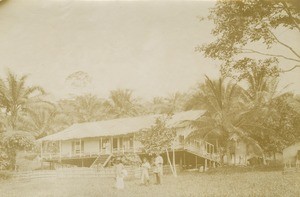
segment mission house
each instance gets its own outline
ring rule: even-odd
[[[156,119],[163,115],[146,115],[144,116],[125,118],[75,124],[62,131],[42,138],[38,140],[41,144],[41,158],[43,162],[48,162],[52,165],[61,164],[75,165],[79,167],[105,167],[109,166],[110,160],[117,155],[126,155],[130,154],[140,158],[146,155],[142,145],[136,138],[135,134],[143,129],[149,128],[155,124]],[[175,161],[177,165],[187,168],[214,166],[220,162],[218,142],[218,138],[212,135],[206,136],[204,140],[202,136],[190,138],[188,136],[197,130],[190,126],[191,122],[201,118],[206,111],[194,110],[176,113],[169,118],[166,123],[168,127],[176,128],[176,137],[172,147],[175,149]],[[162,154],[165,164],[167,164],[166,154]],[[246,162],[244,160],[239,162]]]

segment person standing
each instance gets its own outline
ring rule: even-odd
[[[119,189],[124,189],[124,165],[123,165],[121,160],[118,159],[116,163],[117,163],[116,168],[116,188]]]
[[[143,158],[143,162],[141,166],[142,173],[141,174],[141,178],[142,184],[149,185],[150,181],[149,175],[149,171],[151,167],[150,164],[146,158]]]
[[[163,159],[158,152],[157,154],[156,152],[156,157],[154,163],[155,167],[154,171],[156,178],[156,184],[161,184],[161,180],[163,172]]]

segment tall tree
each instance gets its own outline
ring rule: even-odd
[[[300,140],[300,131],[299,133],[300,125],[300,113],[295,110],[295,105],[300,107],[300,102],[296,100],[292,93],[286,93],[278,96],[274,98],[269,102],[267,106],[269,109],[269,113],[256,113],[255,118],[256,128],[252,127],[249,127],[248,130],[251,134],[251,137],[258,141],[265,152],[270,155],[274,154],[278,152],[282,152],[283,149],[297,141]],[[258,125],[260,129],[257,129]],[[292,106],[290,105],[292,102]]]
[[[197,51],[204,52],[204,56],[223,61],[224,63],[222,67],[223,74],[230,74],[234,73],[234,65],[238,64],[238,61],[248,57],[244,57],[250,54],[258,55],[269,59],[269,61],[273,61],[273,65],[277,66],[277,62],[283,59],[290,61],[290,64],[282,71],[287,72],[299,67],[300,57],[299,51],[292,47],[291,43],[287,43],[279,38],[278,33],[284,31],[286,35],[290,33],[300,34],[300,8],[299,1],[295,0],[278,0],[274,1],[264,0],[249,0],[229,1],[221,0],[216,3],[215,7],[211,9],[210,14],[207,18],[214,22],[215,26],[211,33],[218,39],[210,43],[196,48]],[[269,50],[274,46],[280,46],[285,53],[277,53],[273,50]],[[253,47],[253,43],[264,44],[266,48],[261,50]],[[277,70],[271,70],[274,72],[279,72],[278,68]]]
[[[72,112],[76,122],[86,122],[97,121],[105,119],[103,100],[94,95],[89,94],[85,94],[87,95],[78,96],[72,101],[71,102]]]
[[[127,89],[118,89],[110,92],[110,94],[109,99],[103,104],[106,108],[107,113],[111,115],[113,117],[111,118],[130,117],[135,116],[140,114],[144,110],[142,106],[142,105],[139,104],[138,99],[134,98],[132,94],[132,91]]]
[[[161,114],[172,114],[176,112],[184,111],[186,107],[185,105],[186,105],[187,100],[189,97],[189,95],[185,93],[176,92],[171,94],[170,94],[166,97],[154,97],[150,103],[147,103],[147,107],[150,113]]]
[[[168,108],[168,113],[173,113],[183,111],[185,103],[186,103],[187,95],[183,93],[178,92],[174,92],[176,93],[171,94],[166,98],[165,99],[167,103],[169,110]]]
[[[20,116],[19,120],[22,124],[22,127],[21,125],[23,131],[27,131],[31,133],[37,138],[39,138],[59,131],[70,125],[68,118],[59,107],[53,104],[52,105],[48,104],[44,105],[35,105],[35,106],[28,109],[24,115]]]
[[[148,102],[145,107],[148,109],[149,113],[159,114],[168,113],[169,109],[169,107],[166,103],[165,98],[161,97],[155,97],[150,101],[152,102]]]
[[[197,108],[201,107],[203,109],[207,110],[206,114],[198,120],[193,122],[194,126],[198,128],[201,134],[204,138],[210,134],[218,135],[222,139],[220,142],[220,146],[226,151],[221,154],[226,154],[229,159],[230,155],[230,151],[232,148],[232,142],[240,139],[244,140],[261,149],[260,144],[252,138],[245,128],[245,125],[249,124],[248,120],[244,114],[248,112],[247,103],[244,102],[244,90],[239,86],[235,83],[229,82],[226,83],[222,78],[214,81],[206,77],[206,80],[204,84],[200,84],[198,92],[194,95],[190,101],[190,106],[194,106]],[[198,135],[197,131],[194,135]]]
[[[43,89],[39,86],[26,86],[27,75],[22,75],[24,76],[19,77],[9,71],[5,80],[0,78],[0,108],[4,109],[6,114],[8,118],[9,127],[13,130],[17,129],[17,122],[19,114],[21,111],[28,107],[28,105],[33,103],[39,101],[39,96],[45,93]]]
[[[298,127],[295,123],[297,113],[293,112],[292,108],[287,105],[287,99],[291,100],[294,97],[289,93],[283,93],[278,90],[278,79],[276,75],[274,76],[270,68],[268,62],[254,61],[248,58],[247,66],[241,65],[244,63],[236,67],[239,75],[239,80],[245,80],[247,87],[247,91],[245,91],[246,101],[248,104],[248,111],[245,115],[245,119],[247,119],[248,124],[244,124],[243,128],[247,130],[250,134],[260,145],[266,153],[272,153],[281,152],[284,147],[292,143],[296,136],[295,127]]]
[[[243,82],[246,86],[245,85],[246,92],[251,102],[255,102],[254,105],[265,103],[270,101],[279,93],[277,88],[278,82],[278,74],[276,74],[277,67],[271,65],[273,61],[266,60],[258,61],[248,58],[239,61],[238,64],[234,65],[236,75],[235,79],[239,82]]]

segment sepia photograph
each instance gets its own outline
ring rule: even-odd
[[[296,197],[300,196],[300,0],[125,0],[0,0],[0,197]]]

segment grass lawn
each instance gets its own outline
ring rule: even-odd
[[[163,176],[163,185],[154,185],[152,180],[151,186],[141,186],[138,179],[132,179],[126,180],[124,190],[118,190],[114,189],[114,180],[111,178],[83,178],[47,179],[21,180],[23,181],[11,180],[0,182],[0,196],[4,197],[17,196],[27,197],[42,196],[53,196],[57,197],[61,196],[80,197],[92,196],[92,197],[126,196],[130,197],[139,196],[197,196],[270,196],[288,196],[286,197],[300,196],[300,173],[293,173],[284,175],[280,172],[257,172],[252,172],[221,174],[203,174],[195,172],[189,172],[181,173],[176,179],[169,175]]]

